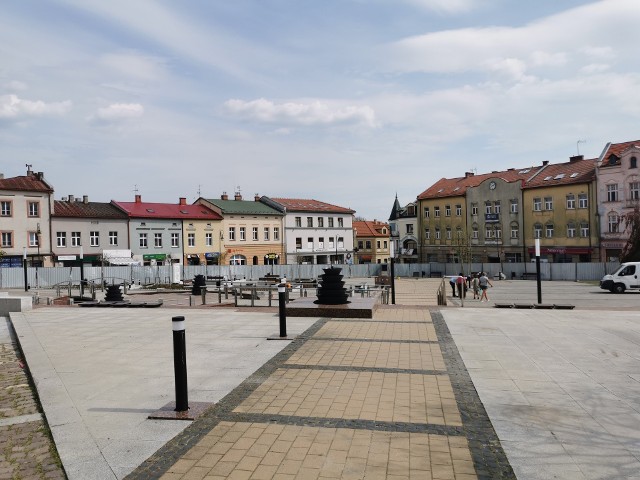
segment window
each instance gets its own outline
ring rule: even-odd
[[[436,240],[440,240],[441,236],[440,228],[436,228],[435,231],[435,238]]]
[[[239,240],[241,241],[245,241],[246,239],[246,227],[239,227]]]
[[[67,246],[66,236],[66,232],[57,232],[56,235],[57,243],[57,247],[64,248]]]
[[[630,159],[630,163],[629,168],[637,168],[637,161],[636,157],[631,157]]]
[[[446,217],[450,217],[451,215],[451,209],[450,205],[445,205],[445,215]]]
[[[574,194],[570,194],[566,196],[566,208],[569,209],[575,209],[576,207],[575,196]]]
[[[516,199],[511,199],[510,202],[510,212],[513,213],[518,213],[518,200]]]
[[[512,224],[510,228],[510,238],[515,239],[519,238],[519,228],[517,224]]]
[[[491,202],[487,202],[489,201],[485,202],[485,213],[487,214],[491,214],[492,212],[492,207]]]
[[[424,207],[424,217],[426,218],[430,218],[430,208],[428,207]]]
[[[489,239],[492,238],[493,234],[493,230],[490,226],[486,226],[485,229],[485,239]]]
[[[338,248],[344,248],[344,238],[342,237],[338,237]]]
[[[109,245],[114,246],[114,245],[118,245],[118,232],[116,231],[109,231]]]
[[[31,217],[39,217],[39,202],[28,202],[28,216]]]
[[[542,236],[542,225],[540,224],[535,224],[534,227],[534,238],[541,238]]]
[[[328,226],[329,228],[333,228],[334,226],[334,221],[333,217],[328,217]]]
[[[171,246],[172,248],[176,248],[180,246],[179,235],[179,233],[171,233]]]
[[[383,248],[387,249],[388,247],[388,243],[389,242],[385,241],[384,242]]]
[[[542,207],[541,198],[538,197],[533,199],[533,210],[536,211],[541,211],[542,209]]]
[[[212,237],[213,237],[212,233],[208,232],[206,233],[205,234],[205,246],[212,246]]]
[[[495,201],[494,204],[494,213],[499,214],[501,213],[501,202],[499,201]]]
[[[71,235],[71,246],[77,247],[75,246],[81,246],[81,232],[72,232]]]
[[[228,232],[228,236],[230,241],[235,241],[236,237],[236,231],[235,227],[229,227]]]
[[[324,226],[324,218],[322,217],[318,217],[317,220],[317,224],[319,228],[323,228]]]
[[[441,207],[437,206],[435,207],[434,208],[434,217],[439,218],[440,216],[440,208]]]
[[[447,240],[451,240],[452,238],[452,231],[450,227],[446,227],[446,238]]]
[[[554,233],[554,225],[552,224],[546,224],[545,233],[546,238],[552,238]]]
[[[273,227],[273,240],[275,241],[279,241],[279,227]]]
[[[457,206],[456,204],[456,216],[461,216],[462,214],[462,205],[458,204]]]
[[[472,203],[471,206],[471,214],[474,215],[478,215],[478,204],[476,203]]]
[[[258,231],[258,227],[252,227],[252,239],[253,241],[257,241],[259,239],[258,235],[259,235]]]
[[[328,244],[329,249],[333,249],[334,247],[334,237],[329,237],[329,246]]]
[[[377,246],[377,249],[380,249],[381,248],[381,244],[380,241],[378,241],[376,242]]]
[[[618,201],[618,185],[616,184],[610,184],[612,185],[607,185],[607,201],[612,202]]]
[[[545,197],[544,200],[545,206],[545,210],[553,210],[553,197]]]
[[[140,233],[139,236],[139,247],[143,248],[147,248],[148,246],[148,244],[147,233]]]
[[[264,227],[263,234],[264,241],[269,241],[270,237],[270,231],[269,227]]]
[[[589,224],[585,222],[582,222],[580,225],[580,233],[581,237],[589,237]]]
[[[362,240],[358,241],[358,247],[359,249],[363,249],[364,248],[364,244]]]
[[[99,232],[97,231],[90,231],[90,246],[93,247],[98,247],[99,245]]]
[[[296,237],[296,249],[302,249],[302,238],[300,237]]]
[[[13,245],[12,238],[12,232],[2,232],[1,235],[1,246],[4,247],[12,247]]]
[[[430,230],[431,229],[427,228],[425,230],[425,239],[428,240],[430,239]]]
[[[406,224],[406,232],[407,234],[412,235],[414,232],[414,228],[413,224]]]
[[[312,228],[313,226],[313,217],[307,217],[307,227]]]
[[[301,227],[301,217],[295,217],[295,227]]]
[[[365,242],[366,248],[367,249],[371,249],[371,242],[372,241],[368,240]]]
[[[501,239],[502,237],[502,232],[500,227],[496,225],[494,228],[494,237],[497,239]]]
[[[571,222],[567,224],[567,237],[570,238],[574,238],[576,235],[576,227],[575,223]]]
[[[159,248],[163,247],[162,246],[162,233],[155,233],[154,236],[154,247]]]
[[[319,237],[318,242],[318,248],[320,249],[324,249],[324,237]]]
[[[630,193],[629,198],[631,200],[640,200],[640,182],[631,182],[629,185],[630,189]]]
[[[619,229],[619,216],[615,213],[610,213],[608,216],[608,232],[611,233],[618,233]]]
[[[12,208],[12,202],[8,201],[1,201],[0,204],[0,216],[6,217],[11,216]]]
[[[29,232],[28,237],[29,247],[37,247],[38,245],[38,239],[37,232]]]
[[[477,224],[472,227],[472,238],[474,239],[478,239],[479,237],[479,232]]]
[[[579,194],[578,197],[578,208],[588,208],[588,199],[586,194]]]
[[[343,223],[343,219],[344,218],[340,217],[338,219],[338,227],[342,228],[344,227]]]
[[[188,233],[187,236],[187,243],[188,247],[195,247],[195,233]]]

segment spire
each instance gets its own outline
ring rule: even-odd
[[[389,219],[390,221],[398,218],[398,214],[401,209],[401,207],[398,200],[397,194],[396,192],[395,200],[392,209]]]

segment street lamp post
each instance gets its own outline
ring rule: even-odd
[[[39,287],[39,282],[38,269],[40,261],[40,240],[41,234],[40,223],[37,223],[37,229],[36,233],[37,239],[36,237],[37,243],[37,252],[38,260],[36,264],[36,289],[40,288]]]

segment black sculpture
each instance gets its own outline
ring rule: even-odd
[[[206,285],[206,280],[204,275],[196,275],[194,278],[192,286],[192,290],[191,294],[194,295],[200,295],[201,293],[201,287],[205,287]]]
[[[111,284],[107,286],[107,291],[105,295],[105,301],[114,302],[120,301],[121,303],[124,299],[122,294],[120,290],[120,285]]]
[[[318,299],[313,303],[327,305],[340,305],[350,303],[348,300],[348,294],[344,286],[343,276],[340,273],[342,269],[337,267],[331,267],[322,270],[325,272],[321,277],[321,283],[318,287],[317,292]]]

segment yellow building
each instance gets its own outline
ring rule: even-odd
[[[283,243],[282,220],[283,214],[259,201],[260,197],[256,196],[254,201],[244,201],[238,191],[230,201],[225,192],[220,199],[213,199],[199,198],[196,203],[204,205],[223,217],[221,221],[220,252],[220,264],[231,265],[270,265],[283,263]]]
[[[219,213],[212,211],[208,208],[202,208],[200,212],[202,218],[196,218],[184,219],[182,223],[183,231],[183,240],[184,244],[183,249],[183,265],[216,265],[220,264],[221,251],[222,223],[223,218]]]
[[[553,262],[582,262],[599,261],[599,223],[596,213],[595,160],[584,160],[582,156],[574,156],[569,162],[560,164],[546,164],[531,178],[524,184],[522,192],[524,244],[527,259],[535,258],[535,239],[540,238],[541,258]]]
[[[388,224],[374,220],[374,221],[353,221],[354,241],[357,249],[355,263],[359,264],[372,263],[387,263],[390,256],[390,229]]]

